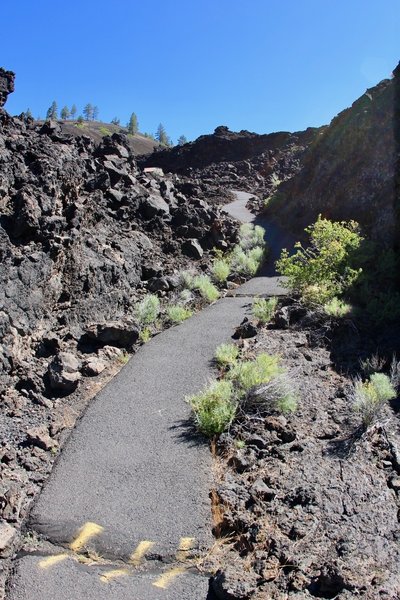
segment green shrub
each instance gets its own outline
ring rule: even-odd
[[[220,295],[218,290],[210,280],[209,276],[205,275],[199,275],[193,278],[193,289],[198,290],[200,294],[203,298],[209,302],[212,302],[218,299]]]
[[[350,314],[352,309],[352,306],[344,301],[334,297],[328,302],[324,304],[323,308],[325,313],[333,317],[341,318],[346,316]]]
[[[224,283],[227,279],[230,274],[231,269],[228,260],[221,258],[214,260],[212,267],[212,273],[213,277],[216,281],[220,283]]]
[[[241,403],[243,408],[257,410],[257,412],[264,413],[276,412],[284,414],[288,414],[297,411],[298,393],[292,381],[286,373],[282,373],[273,377],[264,384],[251,391],[244,398],[243,402]]]
[[[261,353],[253,360],[241,361],[234,365],[227,375],[227,377],[235,383],[238,388],[241,396],[253,387],[267,382],[282,372],[282,368],[279,365],[279,357],[275,355],[269,355],[265,353]]]
[[[253,315],[261,324],[265,324],[270,322],[274,315],[278,302],[277,298],[273,297],[268,299],[256,298],[253,303],[252,310]]]
[[[185,289],[191,290],[194,289],[194,285],[195,273],[191,271],[187,270],[186,271],[182,271],[180,276],[182,287]]]
[[[177,324],[187,319],[193,315],[193,311],[183,306],[177,305],[172,305],[167,308],[167,316],[169,320],[173,323]]]
[[[190,289],[184,288],[179,294],[179,301],[184,304],[186,304],[192,301],[193,299],[193,295]]]
[[[259,267],[259,262],[252,257],[243,250],[240,246],[236,246],[233,250],[231,254],[231,265],[232,271],[240,275],[246,276],[253,276],[256,274]]]
[[[138,322],[140,326],[146,326],[154,324],[159,314],[160,310],[160,302],[157,296],[153,294],[148,294],[135,306],[135,315]]]
[[[209,437],[222,433],[231,423],[235,416],[237,407],[237,403],[233,399],[233,384],[229,381],[224,380],[220,381],[214,381],[203,391],[186,399],[191,407],[196,425],[199,431]]]
[[[287,278],[286,286],[300,293],[305,301],[322,305],[341,295],[360,277],[361,269],[356,268],[357,258],[356,253],[363,239],[360,235],[358,225],[355,221],[343,222],[334,222],[324,219],[320,215],[315,223],[304,230],[310,235],[310,246],[304,249],[300,242],[295,243],[296,252],[291,257],[286,249],[282,251],[281,256],[276,265],[278,272]]]
[[[149,327],[145,327],[140,331],[139,335],[139,339],[144,343],[146,343],[151,339],[152,335],[152,332],[150,328]]]
[[[234,344],[228,343],[224,343],[219,345],[216,349],[215,354],[215,359],[217,364],[221,367],[228,367],[232,366],[236,364],[239,353],[239,348]]]
[[[368,427],[378,415],[384,405],[390,400],[395,398],[397,394],[395,389],[388,376],[382,373],[375,373],[370,376],[368,381],[364,382],[359,379],[353,382],[352,396],[354,404],[354,408],[361,416],[364,427]]]
[[[102,125],[99,129],[99,132],[104,136],[110,136],[112,135],[112,131],[109,129],[103,126]]]
[[[259,247],[263,248],[265,244],[264,242],[265,230],[260,226],[247,223],[241,225],[239,232],[239,244],[242,249],[246,251],[254,248]]]

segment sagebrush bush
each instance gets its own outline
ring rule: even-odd
[[[234,382],[241,394],[245,393],[253,387],[267,382],[282,372],[282,370],[279,364],[280,358],[276,355],[269,355],[265,353],[261,353],[254,360],[240,361],[236,363],[228,373],[227,377]]]
[[[218,290],[215,286],[211,281],[208,275],[199,275],[193,278],[193,289],[198,290],[201,296],[208,302],[213,302],[218,299],[220,295]]]
[[[160,310],[160,302],[157,296],[153,294],[148,294],[135,306],[135,315],[138,322],[140,326],[148,326],[154,324],[158,317]]]
[[[376,419],[384,405],[390,400],[395,398],[397,394],[396,390],[388,376],[382,373],[375,373],[370,376],[368,381],[363,381],[357,378],[353,383],[351,395],[352,396],[354,409],[360,414],[363,424],[366,428]]]
[[[241,225],[239,232],[239,244],[242,249],[247,251],[252,249],[258,246],[260,247],[264,247],[264,242],[265,230],[260,226],[247,223]]]
[[[181,272],[180,277],[180,281],[181,285],[184,289],[191,290],[193,289],[193,286],[194,280],[196,276],[195,272],[189,271],[190,270],[186,270]]]
[[[277,298],[273,297],[268,299],[256,298],[254,301],[252,307],[252,314],[261,324],[265,324],[270,322],[274,315],[278,302]]]
[[[192,410],[196,426],[200,432],[209,437],[222,433],[231,423],[235,416],[237,408],[237,404],[233,397],[233,386],[230,381],[222,380],[211,382],[206,389],[197,394],[190,396],[186,399]]]
[[[233,250],[231,254],[231,265],[232,271],[240,275],[246,276],[253,276],[257,273],[260,263],[244,251],[240,246],[236,246]]]
[[[334,297],[328,302],[324,304],[323,308],[324,312],[330,316],[340,318],[347,316],[351,313],[352,306],[344,301],[336,297]]]
[[[221,367],[228,367],[232,366],[236,364],[239,353],[239,348],[235,344],[229,343],[223,343],[218,346],[215,351],[215,359],[217,364]]]
[[[298,398],[298,392],[291,378],[286,373],[282,373],[273,377],[267,382],[251,391],[246,395],[241,403],[242,408],[256,410],[261,413],[265,413],[276,412],[284,414],[295,412],[297,408]]]
[[[193,311],[186,307],[179,305],[172,305],[168,306],[166,311],[168,319],[173,323],[178,324],[189,318],[193,315]]]
[[[218,258],[213,262],[212,269],[212,273],[214,280],[220,283],[224,283],[230,275],[231,269],[228,259]]]
[[[146,343],[151,339],[152,335],[152,332],[150,328],[149,327],[145,327],[140,331],[139,335],[139,339],[144,343]]]
[[[287,278],[284,285],[300,293],[304,301],[323,305],[336,296],[340,296],[357,280],[361,273],[361,269],[357,267],[357,252],[363,239],[359,232],[359,226],[355,221],[343,222],[333,222],[327,219],[323,219],[320,215],[315,223],[304,230],[310,235],[310,246],[305,249],[299,241],[295,245],[296,251],[291,257],[286,249],[282,251],[281,256],[276,265],[278,272]]]

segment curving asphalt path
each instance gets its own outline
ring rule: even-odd
[[[254,294],[277,295],[284,293],[276,278],[264,275],[253,279],[235,290],[234,297],[227,297],[210,306],[187,321],[158,335],[140,349],[125,367],[98,395],[76,427],[62,453],[30,516],[29,528],[51,542],[39,551],[41,555],[26,555],[15,561],[15,573],[10,584],[8,600],[154,600],[158,599],[203,600],[208,596],[208,578],[189,566],[190,549],[205,550],[212,544],[209,492],[211,485],[211,457],[207,444],[191,432],[185,396],[202,388],[213,373],[212,358],[217,345],[230,339],[237,325],[249,311]],[[243,221],[254,221],[254,216],[244,207],[251,194],[236,191],[237,201],[224,207],[228,213]],[[110,562],[96,561],[92,564],[81,564],[78,557],[87,549]]]

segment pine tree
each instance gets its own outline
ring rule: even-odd
[[[178,139],[178,145],[182,146],[183,145],[187,143],[188,141],[186,137],[184,136],[186,135],[181,135]]]
[[[46,119],[50,119],[57,120],[58,118],[58,109],[56,101],[53,101],[46,114]]]
[[[77,112],[77,108],[75,104],[73,104],[70,110],[70,116],[73,120],[75,117]]]
[[[33,118],[32,112],[31,112],[30,108],[27,108],[26,112],[25,110],[25,117],[28,118]]]
[[[69,118],[71,113],[70,112],[67,106],[64,106],[61,111],[61,119],[63,120],[67,120]]]
[[[99,112],[99,110],[97,106],[93,106],[92,113],[92,120],[98,120]]]
[[[162,123],[160,123],[157,129],[155,136],[156,140],[162,145],[166,146],[170,145],[170,141],[166,132],[165,128]]]
[[[120,119],[118,117],[114,117],[111,121],[111,123],[117,126],[120,126]]]
[[[83,112],[84,116],[87,121],[92,119],[93,113],[93,106],[89,103],[84,107]]]
[[[82,124],[84,120],[82,115],[79,115],[77,119],[77,122],[80,124]]]
[[[137,117],[135,113],[132,113],[129,121],[127,125],[128,131],[132,135],[137,133],[138,131],[138,121]]]

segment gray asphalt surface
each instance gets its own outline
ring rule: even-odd
[[[57,564],[49,567],[43,566],[43,557],[33,556],[28,556],[19,560],[8,596],[10,600],[129,600],[206,600],[208,596],[208,590],[209,584],[208,577],[193,572],[173,573],[168,577],[169,568],[165,566],[161,569],[145,571],[127,569],[127,573],[110,572],[116,567],[81,564],[72,558],[68,558]],[[159,579],[164,575],[164,580]]]
[[[196,573],[178,573],[166,577],[167,585],[159,588],[153,584],[165,570],[181,564],[182,558],[179,548],[207,549],[212,543],[209,492],[212,478],[211,457],[207,443],[193,432],[184,396],[198,392],[213,375],[212,359],[216,346],[229,340],[235,328],[250,311],[253,294],[270,295],[283,293],[275,277],[258,277],[235,290],[236,297],[224,298],[180,325],[162,333],[140,348],[120,373],[98,394],[75,429],[61,455],[30,516],[30,527],[54,544],[67,547],[74,557],[86,550],[94,551],[118,565],[111,567],[81,565],[72,557],[64,557],[43,568],[43,557],[31,555],[18,559],[9,594],[10,600],[102,600],[177,599],[206,600],[208,579]],[[135,550],[145,562],[145,571],[132,570],[104,581],[102,571],[122,568],[120,561],[131,562]],[[244,194],[236,205],[241,220],[253,220],[253,214],[239,211],[250,195]],[[158,558],[171,564],[161,567]]]
[[[105,529],[89,543],[102,556],[125,559],[130,556],[137,544],[145,539],[156,543],[152,551],[165,557],[175,556],[181,537],[193,537],[201,549],[211,544],[209,488],[211,483],[211,458],[208,445],[192,433],[189,421],[189,408],[184,401],[185,396],[199,391],[213,374],[211,362],[216,346],[229,339],[244,316],[250,301],[242,297],[222,300],[198,313],[191,319],[162,333],[143,346],[124,368],[98,395],[73,433],[37,503],[31,514],[30,525],[55,543],[67,544],[73,540],[81,526],[92,521]]]

